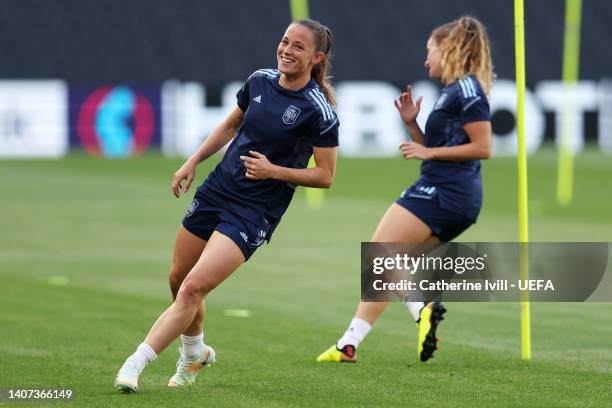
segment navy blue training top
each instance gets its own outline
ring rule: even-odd
[[[249,156],[250,150],[264,154],[271,163],[284,167],[297,168],[306,168],[313,151],[313,147],[338,147],[338,131],[339,121],[331,105],[315,81],[311,79],[304,88],[295,91],[286,89],[279,85],[280,72],[274,69],[260,69],[252,74],[237,93],[237,104],[244,113],[244,119],[222,160],[198,189],[205,195],[211,190],[219,200],[219,204],[231,212],[260,224],[264,223],[276,225],[287,208],[295,191],[296,185],[275,179],[259,180],[246,179],[246,169],[240,156]]]
[[[425,146],[430,147],[455,146],[468,143],[470,140],[463,127],[466,123],[481,121],[491,121],[491,116],[488,100],[479,82],[472,74],[464,79],[458,80],[444,87],[427,120],[425,130]],[[453,212],[461,214],[475,221],[479,214],[482,203],[482,187],[480,171],[480,160],[460,161],[426,160],[421,163],[421,173],[420,182],[433,185],[437,187],[441,207]]]

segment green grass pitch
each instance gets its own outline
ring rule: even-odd
[[[339,337],[347,326],[359,298],[359,242],[368,240],[385,209],[418,174],[418,163],[392,159],[340,159],[336,181],[320,211],[307,208],[303,191],[299,191],[272,241],[208,298],[207,341],[218,350],[218,364],[202,371],[194,388],[173,390],[166,387],[178,354],[178,344],[173,344],[141,376],[139,395],[120,395],[111,388],[116,370],[142,339],[160,312],[170,303],[167,276],[175,233],[193,192],[177,201],[170,194],[171,175],[181,163],[152,154],[130,161],[95,160],[75,152],[65,160],[0,161],[0,388],[72,388],[77,398],[66,406],[100,407],[293,406],[596,407],[612,406],[612,303],[532,304],[533,361],[520,361],[519,308],[516,303],[448,304],[449,312],[439,331],[441,349],[427,365],[416,361],[416,329],[407,311],[399,303],[391,306],[359,350],[360,362],[354,365],[319,365],[313,360]],[[534,241],[612,241],[612,158],[590,150],[577,158],[575,202],[567,210],[555,204],[556,160],[550,149],[529,158],[530,238]],[[483,164],[485,203],[479,222],[460,238],[464,241],[513,241],[518,238],[515,158],[495,158]],[[251,317],[228,316],[227,309],[249,309]],[[211,169],[212,161],[199,168],[198,181]],[[0,405],[41,407],[51,403],[4,404]]]

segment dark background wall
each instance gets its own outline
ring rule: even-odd
[[[72,82],[123,81],[154,82],[172,78],[201,81],[213,85],[244,78],[256,68],[274,66],[276,45],[290,18],[289,1],[280,0],[234,1],[212,0],[0,0],[0,78],[64,78]],[[335,39],[334,77],[338,80],[384,80],[400,85],[407,81],[425,78],[426,72],[421,68],[425,57],[425,41],[434,27],[467,12],[481,18],[490,30],[495,64],[499,77],[514,78],[513,0],[418,0],[310,0],[310,15],[333,28]],[[564,0],[526,1],[527,82],[560,78],[565,4]],[[584,0],[580,77],[591,79],[612,76],[612,55],[610,51],[612,5],[609,0]]]

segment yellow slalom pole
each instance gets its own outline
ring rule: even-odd
[[[524,26],[524,5],[523,0],[515,0],[515,46],[516,68],[517,105],[518,162],[519,231],[520,251],[520,265],[521,279],[528,279],[529,274],[528,251],[528,200],[527,177],[527,159],[525,139],[525,123],[524,106],[526,86],[525,69]],[[521,328],[521,357],[525,360],[531,360],[530,304],[527,291],[522,291],[520,304]]]
[[[325,194],[324,190],[320,188],[316,188],[306,187],[305,192],[306,202],[309,208],[314,209],[318,209],[322,207],[324,203],[325,198]],[[311,168],[316,166],[315,162],[313,158],[311,158],[308,164],[308,167]]]
[[[305,195],[307,204],[310,208],[315,209],[322,208],[324,201],[324,190],[316,188],[305,188]],[[290,5],[292,20],[304,19],[309,17],[309,5],[308,0],[290,0]],[[309,162],[308,167],[313,167],[316,165],[314,160],[312,157]]]
[[[557,181],[557,201],[562,206],[570,206],[573,196],[573,178],[574,157],[570,139],[570,133],[573,129],[571,118],[575,117],[575,109],[571,103],[571,96],[566,93],[572,88],[578,79],[579,68],[580,42],[581,18],[581,0],[566,0],[564,46],[563,57],[562,78],[565,90],[564,101],[563,108],[561,112],[562,116],[561,137],[559,149]]]
[[[290,0],[290,5],[292,20],[294,21],[296,20],[309,18],[309,5],[308,0]]]

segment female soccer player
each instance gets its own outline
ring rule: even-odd
[[[234,138],[222,160],[198,189],[178,231],[169,280],[174,302],[156,321],[144,341],[121,367],[115,380],[115,387],[125,392],[135,392],[138,388],[138,378],[146,365],[152,361],[180,335],[183,343],[175,374],[169,381],[169,386],[181,386],[193,383],[198,370],[203,366],[215,362],[215,351],[204,343],[203,322],[205,311],[203,302],[207,295],[245,262],[265,240],[269,240],[291,200],[297,185],[328,189],[334,181],[338,140],[338,119],[332,107],[334,103],[333,89],[327,81],[332,37],[328,28],[313,20],[300,20],[289,25],[277,48],[277,69],[261,69],[252,74],[237,94],[237,106],[174,175],[171,188],[175,196],[187,191],[195,175],[197,164],[207,159]],[[306,168],[311,154],[315,157],[316,167]]]
[[[482,190],[479,159],[489,159],[492,134],[487,96],[494,78],[488,35],[483,24],[473,17],[463,17],[434,29],[427,43],[427,56],[425,64],[431,78],[440,80],[445,85],[429,117],[423,134],[416,121],[422,100],[421,96],[413,104],[411,86],[395,100],[395,105],[408,129],[413,142],[402,142],[399,147],[404,158],[422,160],[420,178],[402,194],[383,216],[372,238],[372,242],[397,242],[434,244],[452,240],[476,222],[482,204]],[[316,361],[357,362],[356,350],[387,306],[387,302],[361,302],[345,334],[331,347],[318,357]],[[405,302],[419,329],[417,352],[421,361],[429,360],[436,348],[436,329],[446,310],[439,302]]]

